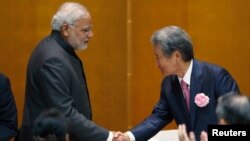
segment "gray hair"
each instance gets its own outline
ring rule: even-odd
[[[53,30],[55,30],[59,31],[62,25],[66,23],[67,24],[72,24],[77,20],[84,16],[88,11],[83,5],[77,3],[71,2],[66,2],[65,4],[64,2],[53,17],[51,22],[51,26]]]
[[[194,58],[193,47],[191,39],[187,33],[184,30],[177,26],[167,26],[169,27],[165,27],[157,31],[153,34],[151,38],[151,44],[152,42],[153,46],[157,46],[161,48],[164,53],[164,54],[166,57],[170,57],[175,50],[176,52],[176,50],[180,52],[183,60],[185,61],[189,61]]]

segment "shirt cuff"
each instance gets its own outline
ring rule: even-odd
[[[107,139],[107,141],[112,141],[113,137],[113,133],[110,131],[109,130],[109,135]]]
[[[131,141],[136,141],[135,138],[135,136],[131,133],[133,132],[127,131],[126,133],[128,136],[130,140]]]

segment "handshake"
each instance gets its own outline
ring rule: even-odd
[[[130,139],[127,133],[123,133],[119,131],[115,132],[116,131],[112,131],[113,135],[113,137],[112,141],[130,141]]]

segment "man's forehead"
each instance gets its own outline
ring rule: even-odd
[[[92,25],[91,19],[90,18],[82,17],[84,18],[80,18],[73,23],[76,25],[83,26],[87,26]]]

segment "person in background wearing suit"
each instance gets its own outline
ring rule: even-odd
[[[217,104],[217,98],[222,95],[228,92],[239,92],[238,85],[226,69],[216,65],[200,61],[194,58],[193,47],[190,37],[184,30],[177,26],[168,26],[156,31],[152,36],[151,40],[154,47],[154,52],[158,66],[164,77],[161,87],[160,99],[149,116],[139,124],[125,133],[127,140],[145,141],[152,137],[174,119],[177,125],[185,123],[187,126],[187,131],[194,131],[196,135],[200,135],[202,130],[207,130],[207,125],[217,123],[217,120],[215,112],[215,108]]]
[[[75,52],[78,50],[85,50],[91,37],[93,37],[91,16],[88,10],[82,5],[78,3],[66,2],[60,7],[53,17],[51,22],[52,30],[51,34],[41,40],[34,50],[29,60],[27,68],[25,100],[22,124],[20,129],[20,133],[19,137],[20,141],[32,141],[32,132],[35,120],[39,114],[48,109],[53,108],[57,109],[70,123],[69,132],[71,141],[103,141],[115,139],[119,136],[120,132],[112,132],[96,124],[92,120],[92,113],[90,101],[83,64]]]
[[[224,95],[218,98],[218,104],[216,108],[216,113],[218,120],[218,124],[221,125],[249,125],[250,123],[250,97],[245,95],[242,95],[232,93],[225,95]],[[178,130],[179,136],[180,141],[196,141],[194,133],[192,131],[189,133],[189,137],[186,131],[186,126],[185,124],[181,124],[178,126]],[[202,131],[200,137],[200,141],[208,141],[207,132]]]
[[[17,135],[18,129],[17,110],[15,100],[11,89],[11,85],[9,79],[4,74],[0,73],[0,141],[8,141],[15,137]]]

